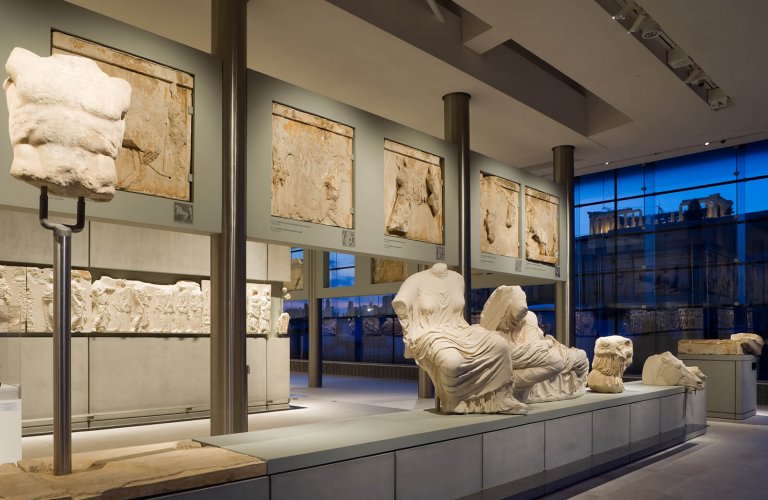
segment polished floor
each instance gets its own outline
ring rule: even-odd
[[[593,499],[719,499],[768,498],[761,476],[768,468],[768,407],[759,407],[757,415],[742,422],[710,419],[706,435],[624,467],[608,472],[544,497],[551,500],[573,498],[586,500]],[[265,429],[414,409],[433,408],[433,400],[419,400],[416,396],[416,383],[408,381],[376,380],[354,377],[324,376],[324,388],[309,389],[305,374],[292,374],[292,410],[249,415],[249,430]],[[208,435],[209,420],[200,420],[73,433],[73,451],[80,452],[172,441]],[[25,459],[52,455],[51,436],[34,436],[23,438],[23,455]]]

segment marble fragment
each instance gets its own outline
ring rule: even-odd
[[[408,276],[408,266],[406,261],[400,260],[372,257],[371,262],[372,271],[371,280],[372,284],[377,284],[397,282],[403,282]]]
[[[272,300],[271,299],[271,285],[267,284],[260,284],[246,283],[247,317],[247,333],[252,334],[269,334],[271,330]]]
[[[735,333],[737,334],[732,334],[730,338],[741,342],[742,350],[744,354],[752,354],[757,356],[761,355],[764,345],[764,341],[761,335],[750,333]]]
[[[11,53],[6,63],[8,77],[3,84],[8,104],[10,138],[14,153],[11,171],[13,177],[39,187],[46,186],[51,194],[70,197],[86,197],[96,201],[108,201],[113,197],[116,183],[115,159],[123,139],[126,113],[131,101],[131,87],[125,80],[109,77],[90,59],[67,55],[38,56],[30,51],[16,47]]]
[[[577,398],[585,393],[589,363],[585,351],[563,345],[550,335],[545,335],[538,325],[538,319],[534,313],[528,310],[526,295],[519,286],[500,286],[493,292],[484,305],[480,318],[480,325],[489,330],[497,330],[508,342],[512,362],[515,398],[526,403],[545,402]]]
[[[26,327],[25,305],[26,293],[26,268],[17,266],[0,266],[0,332],[14,332],[19,333],[25,331]]]
[[[520,256],[519,247],[519,223],[520,185],[512,181],[493,175],[481,173],[480,188],[480,206],[482,219],[480,224],[481,242],[481,252],[516,258]]]
[[[587,378],[587,385],[593,392],[606,393],[620,393],[624,391],[623,374],[632,363],[633,351],[633,345],[630,339],[616,335],[597,338],[595,346],[595,351],[591,370]]]
[[[707,377],[696,367],[688,367],[680,360],[673,355],[668,351],[661,354],[653,355],[647,358],[643,367],[642,374],[642,381],[645,385],[664,386],[684,386],[693,389],[704,389],[704,382]]]
[[[125,131],[116,160],[117,188],[121,190],[189,201],[190,197],[190,184],[193,116],[190,111],[193,103],[194,77],[187,73],[132,55],[104,46],[59,32],[52,32],[53,53],[78,55],[93,59],[101,70],[108,75],[127,81],[133,89],[130,106],[125,121]]]
[[[276,324],[276,333],[284,335],[288,333],[288,328],[289,326],[290,316],[288,312],[282,312],[279,317]]]
[[[557,197],[526,186],[525,192],[526,214],[526,259],[534,261],[557,265],[559,261],[559,201]]]
[[[277,103],[272,104],[272,181],[271,212],[273,216],[352,229],[353,213],[353,146],[354,128]]]
[[[500,413],[525,414],[528,407],[513,396],[514,382],[508,342],[499,332],[489,330],[480,325],[469,325],[464,319],[462,313],[464,306],[463,289],[464,285],[463,278],[457,273],[449,270],[445,264],[437,263],[430,269],[415,274],[406,279],[392,303],[402,327],[406,358],[412,359],[430,375],[440,402],[442,412],[449,413]]]
[[[743,355],[742,344],[739,340],[721,339],[682,339],[678,341],[678,354],[685,354],[723,355]]]
[[[390,140],[384,140],[384,174],[385,234],[415,240],[438,244],[443,244],[443,179],[440,157]]]

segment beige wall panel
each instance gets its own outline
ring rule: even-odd
[[[97,268],[118,269],[136,271],[157,272],[208,276],[210,272],[210,236],[170,231],[157,229],[97,222],[91,222],[91,266]]]
[[[42,265],[52,265],[53,259],[53,239],[52,232],[41,227],[37,213],[16,211],[0,209],[0,234],[5,235],[0,246],[0,262],[13,262]],[[84,230],[72,236],[72,266],[77,267],[88,267],[88,239],[89,228],[87,223]],[[49,218],[55,222],[74,223],[74,219],[62,219],[52,216]]]

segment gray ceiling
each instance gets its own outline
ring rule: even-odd
[[[728,93],[734,105],[715,112],[594,0],[469,0],[439,1],[443,23],[434,14],[426,0],[251,0],[248,4],[248,67],[437,136],[443,136],[443,94],[460,91],[471,94],[471,147],[478,152],[543,175],[550,174],[551,147],[563,144],[576,145],[577,174],[591,172],[719,147],[727,146],[768,138],[768,68],[765,53],[768,48],[768,1],[756,0],[636,0],[639,5]],[[210,49],[210,0],[73,0],[79,5],[205,51]]]

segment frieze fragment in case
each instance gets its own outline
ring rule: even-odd
[[[557,265],[559,261],[559,223],[558,219],[559,205],[559,198],[543,192],[526,186],[525,192],[526,214],[526,256],[528,260]]]
[[[384,140],[384,176],[385,234],[430,243],[443,244],[444,211],[443,206],[443,177],[440,157],[390,140]]]
[[[480,205],[482,218],[480,227],[481,235],[481,252],[516,258],[519,258],[519,221],[520,187],[518,183],[493,175],[481,173],[480,188]]]
[[[290,219],[335,226],[348,229],[353,228],[353,146],[354,128],[277,103],[272,103],[272,176],[271,215]]]
[[[152,195],[186,201],[190,201],[190,184],[192,140],[192,114],[194,77],[187,73],[117,50],[59,32],[52,32],[52,53],[77,55],[93,59],[101,70],[108,75],[126,80],[132,87],[131,105],[128,111],[122,145],[116,158],[117,188],[121,190]]]

